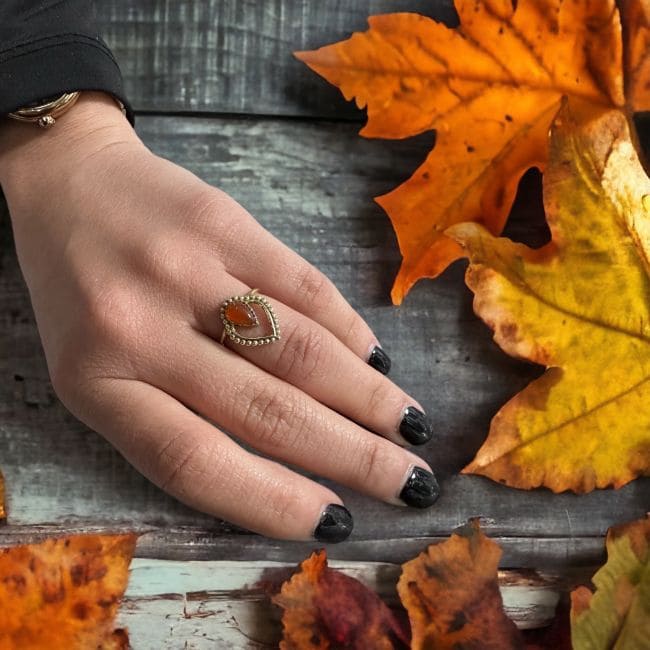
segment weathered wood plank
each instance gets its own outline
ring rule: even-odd
[[[137,2],[114,1],[97,3],[102,32],[117,57],[124,75],[127,94],[137,109],[156,112],[185,111],[325,116],[360,119],[360,113],[341,99],[338,92],[292,57],[292,51],[310,49],[348,37],[352,31],[366,30],[368,15],[388,12],[413,11],[451,22],[456,19],[451,0],[361,0],[356,2],[295,0],[185,0],[173,2],[149,0]]]
[[[117,626],[128,627],[131,644],[140,650],[175,650],[180,647],[199,649],[228,648],[244,649],[277,647],[281,632],[278,609],[269,602],[269,587],[277,586],[293,572],[294,565],[270,561],[250,562],[177,562],[135,559],[132,563],[128,589],[117,619]],[[514,572],[500,572],[499,580],[505,611],[521,629],[541,628],[552,620],[560,594],[566,587],[564,579],[551,575]],[[389,604],[397,604],[396,584],[400,573],[399,566],[381,563],[345,562],[330,561],[331,566],[362,582],[377,593]]]
[[[210,527],[165,525],[152,526],[128,521],[103,523],[98,518],[90,524],[87,520],[71,520],[58,524],[8,525],[0,526],[0,547],[39,542],[49,537],[88,533],[96,534],[137,531],[141,532],[135,552],[135,557],[157,559],[199,561],[212,560],[253,561],[288,561],[297,562],[315,549],[315,543],[278,541],[242,532],[233,533],[218,524]],[[538,569],[566,573],[578,568],[591,568],[601,564],[605,561],[604,539],[600,537],[555,537],[491,536],[502,548],[503,553],[500,564],[503,568]],[[383,539],[352,539],[343,544],[328,546],[328,557],[337,560],[401,563],[414,557],[429,545],[447,540],[448,536],[414,536]]]
[[[388,290],[399,259],[389,221],[370,197],[389,190],[417,164],[430,140],[427,136],[407,142],[368,141],[357,138],[355,124],[256,119],[222,120],[217,119],[142,117],[138,130],[155,151],[176,161],[235,196],[275,234],[326,272],[373,326],[394,360],[394,379],[421,400],[435,418],[435,440],[419,452],[438,470],[444,494],[434,508],[423,512],[388,506],[342,488],[336,488],[355,514],[356,529],[350,544],[368,545],[380,557],[384,548],[374,540],[442,537],[471,516],[483,516],[485,530],[493,536],[568,539],[555,548],[562,563],[594,556],[590,538],[601,536],[610,525],[642,516],[650,500],[650,481],[637,481],[618,491],[600,491],[584,496],[510,490],[481,478],[457,475],[484,439],[490,419],[499,406],[540,371],[532,366],[509,359],[491,342],[489,330],[472,314],[470,293],[462,285],[462,265],[457,265],[436,282],[422,282],[399,309],[389,305]],[[8,222],[3,219],[0,287],[0,464],[7,479],[9,512],[12,524],[118,525],[193,526],[217,537],[233,530],[177,503],[140,476],[102,439],[73,418],[53,396],[25,288],[13,253]],[[521,201],[509,231],[529,240],[540,240],[545,235],[531,202]],[[526,196],[539,194],[535,177],[527,178]],[[240,544],[264,548],[259,538],[244,535]],[[525,547],[535,553],[536,541]],[[269,541],[269,549],[284,548]],[[289,552],[278,559],[295,559]]]

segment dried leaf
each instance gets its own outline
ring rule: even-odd
[[[294,650],[347,648],[351,650],[390,650],[408,647],[408,633],[385,603],[373,592],[358,581],[340,572],[328,568],[325,550],[314,553],[301,564],[300,571],[282,586],[281,591],[272,601],[284,609],[282,620],[285,634],[280,645],[281,650]]]
[[[509,354],[548,366],[547,372],[507,403],[492,420],[489,436],[472,463],[464,469],[519,488],[547,487],[555,491],[572,490],[580,493],[612,485],[618,487],[650,471],[650,267],[650,182],[639,163],[624,115],[616,110],[603,112],[578,126],[571,107],[565,107],[553,132],[549,168],[544,178],[545,206],[553,241],[537,250],[492,235],[476,224],[455,225],[449,233],[466,248],[471,260],[466,281],[475,294],[474,309],[495,331],[494,340]]]
[[[573,650],[646,650],[650,645],[650,518],[609,529],[606,542],[608,558],[607,562],[594,576],[595,593],[585,587],[581,587],[572,592],[572,608],[571,617]]]
[[[122,535],[78,535],[65,538],[49,539],[41,543],[0,549],[0,650],[24,650],[28,648],[46,648],[50,650],[85,650],[89,649],[116,650],[129,647],[126,631],[113,629],[113,621],[128,580],[128,569],[135,545],[136,535]]]
[[[650,111],[650,0],[623,0],[620,4],[623,24],[626,35],[625,41],[626,95],[633,111]]]
[[[399,595],[408,612],[411,625],[413,650],[450,650],[460,648],[480,648],[484,650],[507,650],[524,648],[523,638],[514,624],[505,614],[497,580],[497,572],[501,551],[498,545],[486,537],[480,530],[478,522],[474,521],[458,529],[447,542],[430,546],[415,559],[405,563],[398,585]]]
[[[564,95],[576,97],[598,106],[623,106],[621,25],[614,0],[518,0],[455,0],[461,26],[453,29],[414,13],[371,16],[367,33],[355,33],[350,39],[310,52],[300,52],[295,55],[342,91],[346,99],[356,98],[358,107],[368,107],[368,123],[360,133],[368,137],[405,138],[427,130],[436,129],[436,148],[407,182],[377,200],[390,215],[404,260],[392,292],[393,301],[399,304],[413,284],[422,277],[435,277],[463,253],[459,245],[443,234],[448,227],[459,222],[476,221],[495,234],[501,233],[521,175],[532,166],[543,167],[547,158],[548,129]]]

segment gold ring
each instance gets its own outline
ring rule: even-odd
[[[232,341],[240,345],[255,346],[273,343],[280,339],[280,331],[277,317],[272,307],[267,299],[257,293],[258,289],[251,289],[246,295],[230,297],[221,304],[220,313],[223,326],[220,343],[224,343],[226,336]],[[247,336],[241,331],[251,328],[261,329],[263,331],[255,336]]]

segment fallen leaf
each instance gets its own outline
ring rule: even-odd
[[[385,603],[374,593],[357,580],[327,566],[326,551],[314,553],[301,564],[299,572],[283,585],[281,591],[272,600],[284,609],[282,619],[284,635],[280,646],[281,650],[333,649],[343,647],[352,650],[391,650],[399,648],[408,648],[408,633]]]
[[[650,470],[650,182],[639,162],[624,114],[612,109],[577,124],[570,104],[562,111],[552,135],[549,167],[544,179],[544,199],[552,241],[537,251],[504,238],[495,238],[477,223],[456,225],[448,232],[467,249],[471,262],[465,279],[475,294],[474,311],[495,331],[494,340],[509,354],[545,365],[548,371],[508,402],[493,418],[488,438],[464,472],[480,474],[515,487],[528,489],[543,485],[557,492],[567,490],[586,492],[608,486],[619,487]]]
[[[24,650],[30,648],[46,648],[50,650],[85,650],[90,649],[115,650],[128,648],[128,638],[124,630],[114,630],[113,621],[128,581],[128,569],[135,545],[137,535],[77,535],[65,538],[49,539],[41,543],[0,549],[0,650]]]
[[[368,108],[368,122],[360,134],[369,137],[404,138],[429,130],[436,130],[435,148],[407,182],[376,200],[388,213],[396,232],[403,261],[392,292],[393,301],[398,305],[417,279],[438,276],[449,264],[463,255],[460,246],[444,234],[446,229],[457,222],[476,221],[496,235],[502,231],[521,175],[532,166],[543,168],[547,157],[548,129],[564,95],[602,106],[622,106],[625,102],[623,90],[621,24],[614,0],[517,0],[455,0],[461,25],[454,29],[418,14],[392,14],[369,17],[369,31],[354,34],[350,39],[314,51],[295,53],[298,58],[341,90],[346,99],[356,98],[357,106]],[[635,94],[647,82],[644,51]],[[629,46],[636,53],[642,43]]]
[[[625,44],[626,93],[630,105],[633,111],[650,111],[650,0],[623,0],[620,4],[624,31],[626,35]]]
[[[524,648],[523,637],[515,625],[505,614],[497,580],[497,572],[501,551],[498,545],[483,534],[477,521],[472,521],[454,532],[449,540],[428,547],[426,551],[402,566],[402,573],[398,583],[398,593],[408,612],[411,625],[413,650],[450,650],[460,648],[480,648],[484,650],[507,650]]]
[[[606,542],[608,561],[594,576],[595,593],[586,587],[580,587],[572,592],[571,635],[574,650],[647,650],[650,646],[650,519],[646,519],[609,529]]]

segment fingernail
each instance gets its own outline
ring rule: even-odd
[[[405,409],[403,417],[398,430],[405,440],[414,445],[420,445],[426,443],[431,439],[433,431],[431,423],[423,412],[415,407],[410,406]]]
[[[409,506],[417,508],[426,508],[432,505],[439,498],[440,490],[437,480],[431,472],[415,466],[400,493],[400,499]]]
[[[369,365],[381,373],[385,375],[389,373],[391,366],[391,360],[381,347],[375,346],[371,352],[368,361]]]
[[[330,504],[325,509],[321,515],[319,522],[314,532],[315,539],[321,542],[330,543],[338,543],[348,538],[352,531],[353,527],[353,522],[351,513],[343,506],[336,504]]]

